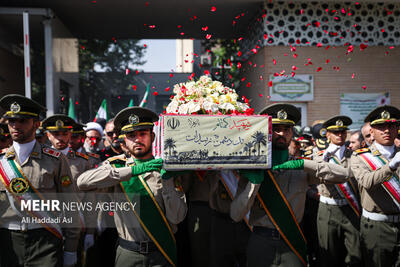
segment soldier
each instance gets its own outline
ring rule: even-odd
[[[236,171],[225,170],[223,171],[212,171],[207,178],[210,185],[210,193],[209,202],[211,209],[210,242],[210,266],[221,267],[243,267],[247,266],[246,253],[247,244],[251,231],[251,226],[249,225],[247,216],[242,220],[238,222],[233,221],[230,215],[230,210],[231,204],[238,186],[239,176]]]
[[[332,182],[343,182],[349,174],[348,170],[338,165],[308,160],[300,160],[288,161],[288,146],[292,136],[292,128],[300,119],[301,115],[297,108],[289,104],[274,104],[265,108],[261,113],[272,116],[272,165],[276,170],[241,171],[238,190],[234,200],[231,205],[231,216],[234,221],[241,221],[250,210],[249,223],[254,227],[247,248],[247,259],[249,267],[258,266],[301,266],[306,264],[306,243],[301,229],[299,225],[303,216],[306,193],[309,183]],[[311,174],[305,173],[304,169]],[[320,179],[314,177],[321,177]]]
[[[1,152],[0,159],[0,177],[1,181],[0,188],[0,239],[2,243],[0,254],[1,266],[61,266],[64,259],[64,265],[74,265],[77,259],[76,252],[80,231],[78,213],[67,213],[66,217],[72,218],[72,224],[61,230],[54,216],[43,208],[40,213],[34,213],[32,218],[19,208],[22,200],[36,199],[46,201],[44,193],[63,193],[60,200],[64,200],[65,194],[71,199],[76,201],[75,188],[71,180],[71,174],[67,160],[63,154],[58,151],[40,144],[35,139],[35,131],[40,126],[39,113],[46,110],[43,106],[32,100],[23,96],[13,94],[4,96],[0,101],[0,107],[7,111],[4,116],[7,122],[13,142],[11,147]],[[47,219],[50,223],[41,223]]]
[[[320,262],[321,266],[361,266],[361,255],[359,239],[359,218],[360,214],[359,195],[357,182],[351,176],[346,183],[340,184],[322,184],[318,185],[318,191],[320,195],[317,223],[320,254]],[[314,160],[322,160],[348,168],[350,164],[351,151],[345,147],[345,142],[347,135],[347,130],[352,121],[348,116],[335,116],[330,118],[323,123],[323,127],[327,129],[326,135],[330,143],[327,149],[314,154]]]
[[[84,129],[85,125],[78,123],[75,122],[72,129],[72,134],[69,143],[69,148],[74,151],[85,154],[89,156],[89,161],[92,168],[94,168],[98,166],[101,161],[100,160],[100,155],[95,153],[87,152],[84,148],[85,137],[85,133]]]
[[[0,150],[7,148],[12,145],[12,141],[7,124],[1,123],[0,124]]]
[[[128,157],[124,154],[107,159],[100,167],[85,172],[78,179],[78,186],[84,190],[89,190],[108,187],[114,202],[121,204],[130,203],[129,210],[115,210],[114,215],[115,222],[119,236],[115,266],[176,266],[176,248],[174,236],[176,225],[184,219],[187,211],[184,192],[176,191],[174,181],[167,171],[161,176],[159,171],[162,166],[162,159],[153,159],[152,146],[155,136],[152,130],[154,123],[159,117],[153,112],[147,109],[138,107],[129,107],[119,112],[114,121],[115,125],[125,136],[125,143],[132,156]]]
[[[67,157],[71,171],[72,176],[72,180],[76,188],[76,181],[79,175],[83,173],[83,172],[92,168],[89,158],[86,154],[76,151],[71,150],[68,145],[71,139],[73,127],[76,123],[73,119],[65,115],[60,114],[56,114],[43,120],[42,125],[47,135],[52,147],[62,152]],[[83,222],[85,225],[85,232],[81,235],[80,247],[83,247],[83,251],[88,251],[86,250],[94,245],[94,239],[95,227],[97,219],[97,213],[93,211],[89,212],[87,211],[83,211]],[[96,200],[94,192],[78,192],[79,200],[84,203],[90,203],[95,204]],[[82,260],[83,254],[78,256],[78,264],[83,266]]]
[[[371,127],[370,132],[375,141],[370,147],[358,150],[353,153],[351,160],[351,169],[358,182],[361,198],[362,214],[360,228],[360,238],[362,254],[365,262],[365,266],[400,266],[400,252],[399,248],[400,238],[399,232],[400,228],[400,215],[399,178],[400,154],[394,145],[394,140],[398,133],[398,124],[400,116],[400,110],[395,107],[384,105],[376,108],[367,115],[364,121],[370,123]]]

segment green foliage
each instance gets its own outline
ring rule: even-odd
[[[236,39],[210,39],[202,42],[202,45],[206,51],[209,51],[212,56],[213,66],[213,70],[212,75],[226,85],[236,88],[240,85],[240,70],[237,65],[238,62],[240,62],[240,58],[237,53],[240,51],[240,47]],[[217,76],[214,70],[216,66],[220,66]],[[230,68],[226,68],[227,65]]]

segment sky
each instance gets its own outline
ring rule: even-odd
[[[137,67],[145,72],[175,72],[176,68],[176,39],[144,39],[139,42],[143,45],[146,44],[147,46],[146,53],[143,59],[147,61],[144,65]]]

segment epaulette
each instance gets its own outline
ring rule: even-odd
[[[322,151],[318,151],[317,154],[318,156],[322,156],[324,154],[325,150],[320,150]]]
[[[308,150],[304,151],[303,155],[305,156],[309,156],[313,154],[313,151],[311,150]]]
[[[124,163],[127,159],[126,160],[125,155],[117,155],[119,156],[115,156],[107,159],[110,163],[116,161],[124,161]],[[120,157],[123,156],[122,158]]]
[[[94,158],[99,159],[100,157],[101,156],[95,153],[93,153],[87,152],[87,155]]]
[[[83,158],[87,160],[89,159],[88,155],[84,154],[85,153],[77,152],[76,150],[75,155]]]
[[[370,149],[368,148],[360,148],[362,149],[358,149],[354,151],[356,154],[360,154],[368,152],[370,152]]]
[[[42,151],[46,154],[52,156],[56,158],[59,158],[61,154],[61,152],[51,148],[45,147],[44,147]]]

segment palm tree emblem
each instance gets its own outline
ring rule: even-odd
[[[165,141],[164,146],[164,148],[169,150],[169,155],[172,155],[171,150],[177,147],[176,146],[175,144],[176,142],[175,140],[171,138],[167,138]]]
[[[267,138],[265,134],[259,131],[258,131],[252,135],[252,137],[254,140],[254,145],[256,145],[257,146],[258,156],[260,156],[261,145],[266,146],[267,140]]]
[[[250,157],[251,155],[251,150],[253,146],[253,142],[249,142],[245,144],[244,151],[247,151]]]

